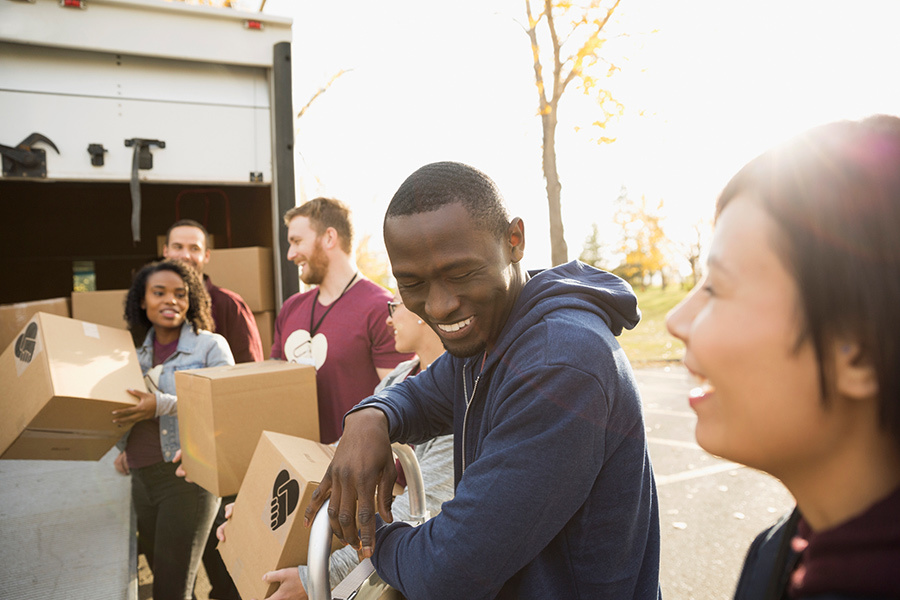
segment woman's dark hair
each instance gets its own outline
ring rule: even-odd
[[[152,274],[162,271],[170,271],[179,275],[187,287],[189,304],[186,318],[191,323],[195,333],[201,330],[215,331],[211,311],[211,301],[198,272],[189,264],[180,260],[165,260],[147,264],[136,274],[126,297],[125,306],[125,319],[136,345],[141,345],[152,325],[146,315],[146,311],[141,306],[141,301],[145,298],[147,281]]]
[[[718,198],[717,217],[737,195],[747,195],[759,202],[778,226],[773,243],[786,269],[794,278],[799,288],[798,315],[800,322],[798,345],[811,340],[817,359],[825,403],[834,368],[832,350],[839,341],[856,341],[861,349],[860,359],[873,366],[878,380],[880,425],[900,441],[900,118],[880,115],[856,122],[842,121],[817,127],[751,161],[733,177]]]

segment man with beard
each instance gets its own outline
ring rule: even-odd
[[[617,277],[576,261],[531,274],[520,267],[526,241],[523,220],[511,217],[495,184],[482,172],[457,162],[427,164],[405,180],[389,204],[383,226],[385,243],[404,305],[437,332],[447,352],[421,374],[398,383],[365,400],[345,418],[344,433],[333,460],[304,515],[308,523],[330,495],[328,514],[333,532],[371,560],[382,579],[408,598],[449,599],[657,599],[660,539],[657,501],[639,395],[628,360],[614,336],[638,324],[637,300],[629,285]],[[385,526],[376,516],[392,521],[389,509],[394,475],[390,442],[417,443],[453,432],[454,440],[455,497],[443,504],[441,513],[416,528],[399,521]]]
[[[271,357],[316,367],[320,436],[321,443],[332,443],[341,436],[343,415],[362,399],[371,394],[371,390],[402,361],[411,359],[413,355],[396,353],[392,329],[387,326],[388,303],[394,299],[388,291],[369,280],[359,272],[352,255],[353,230],[348,207],[336,199],[317,198],[285,212],[284,221],[288,228],[288,258],[301,268],[300,280],[316,288],[292,296],[285,302],[276,320]]]

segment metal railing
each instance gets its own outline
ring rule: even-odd
[[[332,532],[327,512],[330,501],[326,501],[318,512],[311,527],[308,554],[309,589],[307,592],[310,600],[365,600],[399,597],[398,593],[387,586],[374,571],[370,560],[366,559],[334,589],[334,596],[330,587],[330,551]],[[391,448],[399,460],[405,475],[409,497],[410,521],[417,525],[426,521],[429,517],[425,501],[424,484],[419,464],[411,447],[407,445],[394,443]]]

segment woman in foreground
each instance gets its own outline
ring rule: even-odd
[[[710,453],[769,473],[782,481],[797,501],[796,509],[756,539],[748,552],[736,593],[736,599],[824,598],[900,598],[900,118],[877,116],[858,122],[839,122],[815,128],[751,161],[728,183],[717,202],[715,230],[706,277],[668,317],[668,330],[686,344],[684,363],[702,385],[691,392],[690,405],[697,414],[696,439]]]
[[[113,412],[115,423],[133,427],[120,445],[124,450],[114,463],[119,472],[132,476],[132,496],[137,518],[140,551],[145,554],[153,574],[153,599],[158,600],[191,600],[202,553],[220,500],[195,484],[176,476],[174,457],[180,447],[174,374],[178,370],[235,364],[226,339],[211,332],[213,326],[208,295],[197,272],[185,262],[168,260],[147,265],[137,273],[126,299],[125,316],[136,344],[139,362],[150,392],[129,390],[140,402],[134,407]]]

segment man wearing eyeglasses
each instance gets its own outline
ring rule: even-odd
[[[304,283],[316,286],[311,290],[293,295],[284,304],[276,320],[271,358],[316,366],[320,437],[322,443],[332,443],[341,436],[343,415],[362,399],[368,396],[376,385],[401,362],[411,359],[413,355],[395,352],[393,331],[385,324],[388,313],[387,302],[393,300],[390,292],[367,279],[359,270],[352,256],[353,230],[350,209],[340,201],[326,198],[317,198],[285,212],[284,216],[289,244],[287,258],[301,268],[300,277]]]

